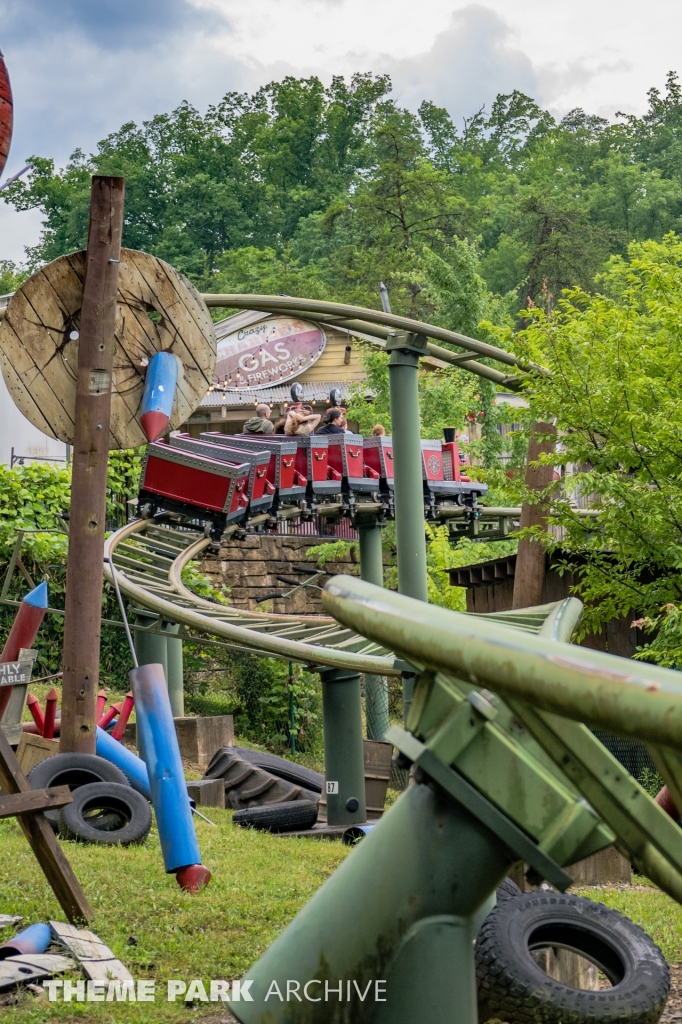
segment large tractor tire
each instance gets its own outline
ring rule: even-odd
[[[499,901],[481,926],[475,948],[480,1024],[492,1018],[522,1024],[655,1024],[662,1014],[669,991],[669,968],[661,952],[645,932],[623,915],[589,899],[551,892],[532,892]],[[532,955],[548,949],[568,949],[595,965],[611,985],[595,990],[578,988],[556,981],[545,972]]]

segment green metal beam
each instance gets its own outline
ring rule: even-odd
[[[678,748],[682,745],[682,681],[675,671],[536,636],[494,622],[488,618],[453,612],[374,587],[349,576],[335,576],[327,583],[322,599],[325,609],[341,622],[377,642],[392,647],[400,655],[419,667],[452,672],[475,685],[485,684],[498,693],[524,700],[538,708],[645,742]]]
[[[202,298],[209,308],[228,308],[251,309],[265,312],[318,313],[326,317],[352,319],[384,326],[399,331],[406,331],[456,345],[480,356],[490,358],[507,365],[516,367],[524,372],[533,372],[547,375],[549,371],[539,365],[526,362],[514,354],[452,331],[409,318],[372,309],[339,303],[301,298],[252,294],[203,294]],[[427,345],[425,353],[441,358],[438,352],[431,352],[438,347]],[[440,350],[453,356],[448,350]]]

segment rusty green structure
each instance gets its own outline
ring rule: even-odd
[[[646,742],[675,798],[682,796],[682,684],[677,673],[568,644],[583,607],[575,598],[540,608],[480,617],[455,613],[343,576],[330,580],[323,603],[339,622],[394,650],[419,671],[406,729],[392,727],[387,736],[415,769],[414,782],[248,973],[253,1001],[231,1006],[242,1024],[346,1023],[351,1024],[453,1024],[477,1024],[473,942],[497,886],[515,862],[526,861],[535,876],[564,891],[571,882],[563,868],[613,843],[670,896],[682,903],[682,833],[673,821],[603,747],[586,726],[598,726]]]

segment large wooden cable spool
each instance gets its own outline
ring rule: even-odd
[[[180,368],[169,429],[177,429],[197,408],[213,380],[216,360],[216,339],[210,315],[197,290],[182,274],[160,259],[139,251],[123,249],[121,253],[112,382],[112,401],[109,449],[125,449],[148,443],[139,421],[146,368],[154,353],[167,350],[177,357]],[[80,316],[86,263],[84,250],[57,258],[26,281],[11,299],[0,328],[0,364],[8,390],[19,409],[39,430],[67,443],[73,443]],[[90,389],[108,387],[108,381],[97,379],[94,370],[82,385]]]
[[[3,170],[9,153],[13,124],[13,101],[8,72],[1,51],[0,53],[0,175]]]

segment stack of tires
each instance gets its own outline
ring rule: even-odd
[[[235,825],[276,833],[308,830],[316,824],[323,777],[319,773],[293,762],[275,755],[236,746],[226,746],[217,751],[207,768],[204,778],[220,778],[224,780],[226,806],[234,809],[233,821]]]
[[[61,753],[43,760],[30,771],[27,779],[34,790],[59,785],[69,785],[73,798],[72,802],[59,810],[47,810],[45,814],[53,829],[65,838],[83,842],[125,846],[143,843],[150,831],[152,822],[151,809],[146,799],[134,789],[124,773],[108,761],[95,755],[79,753]]]
[[[626,917],[601,904],[582,897],[541,890],[524,893],[508,878],[497,891],[497,904],[482,924],[476,942],[476,965],[480,1024],[492,1019],[519,1024],[656,1024],[663,1012],[669,991],[669,968],[662,953],[645,932]],[[596,984],[590,988],[576,987],[550,976],[542,966],[544,952],[568,951],[597,968],[593,973]]]

